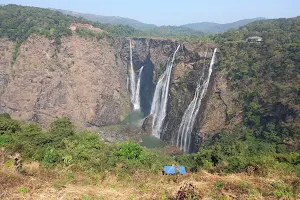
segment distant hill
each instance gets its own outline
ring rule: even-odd
[[[77,17],[81,17],[88,20],[93,21],[104,23],[113,24],[118,24],[127,25],[140,30],[152,28],[157,27],[157,26],[153,24],[149,24],[143,23],[133,19],[126,18],[115,16],[105,16],[93,14],[84,13],[80,13],[72,11],[57,9],[53,9],[55,10],[63,13],[64,14],[73,16]]]
[[[201,31],[195,30],[187,27],[179,26],[157,26],[153,24],[148,24],[140,22],[136,20],[114,16],[105,16],[92,14],[80,13],[77,12],[58,9],[54,9],[52,10],[58,11],[66,15],[74,16],[77,17],[81,17],[87,20],[108,24],[116,24],[127,25],[139,30],[140,30],[144,31],[142,35],[158,37],[168,37],[189,36],[201,36],[205,34]]]
[[[249,23],[255,21],[265,19],[261,17],[257,18],[250,19],[246,19],[234,22],[233,23],[221,24],[210,22],[192,23],[179,26],[157,26],[153,24],[142,23],[142,22],[133,19],[120,17],[116,16],[105,16],[93,14],[85,13],[80,13],[78,12],[59,9],[53,9],[60,12],[65,14],[77,17],[81,17],[88,20],[102,23],[127,25],[140,30],[145,30],[149,31],[155,35],[161,35],[161,33],[165,33],[162,35],[170,36],[174,36],[183,35],[183,33],[177,33],[182,30],[187,35],[201,35],[200,32],[211,33],[222,33],[230,29],[236,29]]]
[[[159,37],[175,37],[192,36],[204,36],[205,34],[204,32],[200,31],[185,27],[177,26],[160,26],[154,28],[143,30],[143,32],[146,36]]]
[[[240,20],[232,23],[221,24],[210,22],[193,23],[182,25],[181,26],[181,27],[185,27],[200,31],[208,33],[221,33],[225,32],[230,29],[236,29],[247,24],[255,21],[262,20],[266,19],[267,18],[259,17],[257,18]]]

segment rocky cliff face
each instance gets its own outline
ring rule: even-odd
[[[150,112],[151,102],[155,88],[155,85],[159,77],[164,71],[166,63],[180,43],[181,47],[177,54],[172,74],[170,86],[167,114],[164,125],[165,129],[160,137],[170,143],[175,144],[176,137],[183,114],[192,100],[194,95],[197,83],[200,77],[200,73],[211,61],[213,51],[216,46],[213,44],[183,44],[177,41],[165,40],[158,40],[141,38],[133,39],[134,46],[133,49],[133,59],[135,70],[137,70],[144,66],[145,74],[144,74],[141,94],[142,102],[142,108],[147,116]],[[196,149],[198,144],[207,137],[206,135],[212,134],[223,129],[231,129],[232,126],[240,122],[241,118],[241,107],[236,94],[227,88],[227,81],[222,72],[218,70],[218,65],[215,65],[207,93],[200,108],[193,130],[193,141],[194,145],[191,150]],[[151,133],[151,123],[152,119],[150,115],[146,120],[143,127],[146,132]],[[123,47],[123,54],[128,54],[129,43],[127,40]]]
[[[35,35],[26,40],[21,46],[19,55],[13,65],[10,64],[11,57],[13,50],[13,43],[1,38],[1,65],[0,80],[1,84],[0,93],[0,108],[1,112],[7,112],[17,119],[22,119],[28,121],[34,121],[46,126],[56,117],[61,116],[69,116],[75,124],[82,127],[91,124],[98,125],[115,124],[119,123],[121,117],[125,115],[129,110],[129,100],[126,88],[126,68],[122,62],[115,49],[104,39],[99,41],[90,38],[86,39],[74,35],[71,37],[62,38],[62,43],[59,48],[51,41],[43,37]]]
[[[182,46],[177,53],[172,75],[169,96],[166,120],[164,125],[165,129],[160,137],[164,140],[174,144],[179,126],[183,115],[190,102],[192,101],[201,70],[211,62],[212,54],[215,44],[198,44],[194,45],[181,43],[177,41],[140,38],[135,38],[133,41],[133,62],[136,72],[144,65],[144,76],[142,77],[141,94],[141,100],[142,108],[146,117],[149,113],[156,82],[165,69],[165,65],[172,55],[179,44]],[[203,138],[206,134],[210,134],[216,131],[224,128],[228,128],[229,123],[228,114],[236,105],[232,104],[234,95],[226,92],[226,81],[215,66],[212,79],[207,94],[198,114],[193,133],[194,141]],[[129,41],[123,41],[121,56],[129,60]],[[151,116],[146,119],[143,127],[150,135],[151,131]]]
[[[166,40],[145,38],[133,38],[132,41],[133,58],[133,63],[135,71],[138,71],[144,65],[141,81],[141,108],[146,117],[150,112],[151,105],[155,87],[155,83],[158,78],[160,74],[162,74],[165,66],[168,60],[175,50],[180,43],[177,41]],[[129,40],[122,40],[122,43],[120,51],[121,57],[126,62],[129,64],[130,57],[129,52]],[[184,55],[183,51],[179,54]]]
[[[63,37],[61,46],[56,46],[53,41],[37,35],[32,36],[21,45],[19,54],[15,62],[11,63],[14,47],[13,43],[5,39],[1,39],[0,54],[1,59],[0,66],[0,112],[8,112],[15,118],[30,121],[34,121],[46,126],[55,118],[61,116],[69,116],[76,125],[82,127],[91,126],[101,126],[117,124],[130,112],[130,103],[127,85],[128,70],[130,61],[129,39],[120,39],[112,42],[105,39],[100,40],[78,37],[74,33],[72,37]],[[132,42],[133,50],[133,64],[136,72],[144,65],[141,83],[141,107],[145,116],[149,115],[156,82],[165,69],[166,64],[179,44],[181,45],[176,57],[171,79],[165,129],[162,135],[162,139],[171,143],[174,142],[183,114],[193,98],[200,71],[211,61],[214,44],[184,44],[178,41],[144,38],[133,38]],[[205,135],[213,133],[224,128],[230,128],[230,124],[239,122],[239,107],[234,94],[227,90],[226,80],[215,66],[209,88],[196,120],[193,132],[194,144],[203,139]],[[146,122],[145,128],[150,134],[151,117]]]

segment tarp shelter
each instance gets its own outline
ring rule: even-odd
[[[173,175],[179,173],[177,174],[182,174],[182,175],[186,174],[186,171],[184,166],[164,166],[164,174],[167,175]]]

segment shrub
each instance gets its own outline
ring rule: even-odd
[[[207,162],[211,162],[211,157],[212,151],[210,150],[200,150],[194,157],[195,163],[196,161],[197,166],[202,166]]]
[[[199,192],[197,188],[191,183],[189,183],[185,182],[179,189],[176,193],[176,197],[170,199],[182,200],[189,199],[193,200],[197,200],[202,198],[202,196]]]
[[[215,188],[221,190],[223,188],[224,184],[225,183],[221,181],[217,181],[215,184]]]
[[[279,198],[283,197],[287,197],[289,198],[293,196],[293,193],[291,192],[291,188],[290,188],[282,181],[277,181],[270,184],[275,188],[274,193],[275,196]]]
[[[74,134],[74,127],[72,123],[69,118],[65,117],[64,117],[56,119],[51,125],[50,132],[50,133],[61,136],[62,137],[66,137]]]
[[[31,123],[27,124],[22,127],[24,135],[25,133],[26,135],[27,136],[36,135],[41,133],[41,129],[39,125],[35,123]]]
[[[21,187],[16,190],[20,193],[28,193],[29,189],[26,187]]]
[[[8,168],[14,167],[13,166],[14,163],[13,160],[7,160],[6,163],[5,161],[3,165]]]
[[[140,159],[141,155],[142,155],[143,149],[139,144],[132,142],[126,142],[119,145],[119,149],[117,153],[118,156],[122,158],[129,159],[136,159],[136,160]]]
[[[289,154],[290,160],[291,158],[291,163],[294,165],[299,165],[300,163],[300,152],[293,152]]]
[[[175,159],[177,163],[178,162],[180,165],[184,165],[186,167],[191,168],[195,168],[197,167],[197,163],[194,158],[195,156],[195,154],[184,154],[179,156],[178,155]]]
[[[48,148],[45,152],[43,159],[43,164],[46,166],[52,166],[60,161],[60,156],[57,150],[56,150],[52,148]]]
[[[46,138],[48,138],[49,142],[54,146],[57,148],[62,148],[63,146],[63,140],[73,135],[74,135],[75,131],[74,130],[74,126],[70,120],[70,119],[66,117],[62,117],[57,119],[52,123],[49,131],[50,135],[47,135]]]
[[[5,117],[0,117],[0,135],[3,134],[12,133],[10,132],[14,133],[20,130],[21,130],[21,128],[19,122],[17,120],[9,119]]]
[[[229,158],[228,157],[228,161],[229,165],[224,169],[228,172],[238,172],[245,171],[245,170],[247,166],[247,162],[244,157],[234,156]]]
[[[11,116],[7,113],[0,113],[0,118],[12,119],[11,118]]]
[[[0,135],[0,147],[2,147],[12,142],[13,141],[12,137],[11,137],[8,135]]]

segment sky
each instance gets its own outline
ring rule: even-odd
[[[117,16],[131,18],[146,23],[161,25],[180,25],[189,23],[204,22],[226,23],[233,22],[238,20],[259,17],[273,18],[290,17],[295,17],[300,15],[300,0],[0,0],[0,4],[13,4],[33,6],[37,7],[63,9],[85,13],[89,13],[108,16]]]

